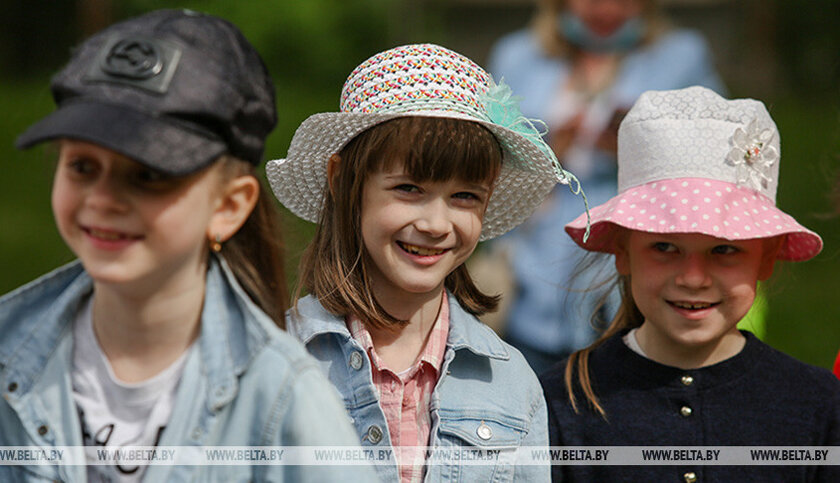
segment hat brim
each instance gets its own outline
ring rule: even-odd
[[[802,261],[812,258],[821,251],[823,243],[819,236],[801,225],[789,215],[778,209],[769,198],[750,189],[722,181],[702,178],[679,178],[652,182],[627,189],[603,204],[591,209],[591,231],[587,242],[583,241],[587,220],[584,214],[565,226],[565,230],[578,245],[589,251],[616,253],[620,230],[626,229],[665,234],[698,233],[728,240],[741,240],[785,236],[784,242],[776,259],[792,261]]]
[[[63,138],[76,139],[93,143],[108,148],[144,165],[169,175],[180,176],[195,172],[208,165],[227,151],[227,145],[222,140],[205,131],[192,127],[189,123],[149,115],[127,107],[85,100],[75,100],[64,105],[26,130],[16,141],[16,147],[24,149],[45,141]]]
[[[345,112],[316,114],[307,118],[295,132],[286,158],[267,162],[267,177],[273,191],[281,203],[293,213],[309,222],[318,222],[327,183],[326,170],[329,157],[338,152],[353,138],[373,126],[392,119],[409,116],[438,117],[466,120],[480,124],[494,134],[503,150],[502,168],[486,210],[480,240],[487,240],[503,234],[524,221],[539,205],[557,182],[553,161],[532,142],[517,132],[487,121],[449,111],[416,111],[396,113],[365,113]]]

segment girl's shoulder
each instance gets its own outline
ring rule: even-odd
[[[450,331],[447,341],[447,346],[456,352],[453,364],[468,366],[475,371],[487,370],[492,376],[493,384],[499,383],[504,388],[510,384],[542,395],[538,379],[525,358],[518,350],[503,340],[489,327],[483,323],[479,319],[462,308],[455,297],[450,294]]]
[[[3,295],[0,299],[0,309],[9,310],[23,306],[31,305],[35,302],[42,300],[52,300],[60,295],[81,275],[85,272],[80,262],[76,260],[65,265],[55,269]]]
[[[289,393],[308,400],[312,394],[325,394],[329,393],[330,397],[335,396],[335,390],[323,375],[316,359],[312,357],[303,345],[296,339],[284,331],[278,331],[261,350],[255,354],[248,369],[244,374],[254,383],[253,387],[258,391],[266,389],[284,399],[288,399]]]
[[[274,321],[254,303],[240,285],[224,260],[214,259],[208,272],[206,298],[216,300],[224,300],[228,302],[217,306],[215,311],[205,311],[202,316],[201,348],[206,352],[221,351],[229,356],[231,369],[248,381],[254,382],[254,387],[258,392],[261,386],[279,390],[285,387],[298,386],[308,379],[307,374],[314,376],[319,372],[317,364],[298,340],[289,333],[278,328]],[[204,360],[208,366],[214,365],[213,357],[208,354]],[[217,332],[228,334],[225,338],[216,337]]]
[[[286,331],[294,338],[306,345],[315,337],[327,333],[341,333],[349,337],[349,332],[344,321],[344,317],[333,314],[326,309],[314,295],[307,295],[296,302],[294,306],[286,312]]]
[[[0,332],[3,336],[0,340],[0,357],[18,349],[22,341],[43,334],[52,334],[68,321],[78,305],[92,289],[92,282],[78,261],[74,261],[42,276],[0,297]]]
[[[629,360],[637,359],[634,362],[645,362],[637,360],[639,356],[626,347],[622,339],[626,331],[613,336],[597,346],[591,349],[586,360],[588,370],[594,381],[603,379],[603,377],[612,375],[616,373],[615,369],[624,365]],[[568,398],[565,382],[565,372],[571,358],[565,358],[557,363],[540,375],[540,381],[548,397]],[[573,377],[573,386],[576,390],[581,388],[577,382],[577,377]]]
[[[758,348],[756,359],[756,370],[768,377],[762,379],[780,385],[784,385],[792,390],[803,391],[802,396],[813,395],[823,399],[827,397],[834,400],[836,404],[840,404],[840,380],[830,370],[803,362],[753,337]]]

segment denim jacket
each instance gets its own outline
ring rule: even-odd
[[[161,437],[160,446],[358,445],[358,441],[334,390],[299,343],[281,331],[248,298],[225,265],[214,258],[208,270],[200,333],[184,367],[171,416]],[[83,442],[79,418],[72,394],[72,322],[81,303],[93,292],[92,280],[76,261],[0,298],[0,385],[0,446],[36,446],[45,449],[56,446],[81,446]],[[370,467],[290,466],[151,466],[146,467],[144,481],[331,481],[346,480],[369,481],[376,478]],[[86,466],[0,466],[0,481],[86,481]]]
[[[512,449],[522,446],[547,446],[547,411],[543,393],[536,377],[520,353],[499,339],[490,329],[464,310],[453,295],[449,295],[450,329],[440,377],[431,397],[431,428],[429,446],[439,449],[465,447],[496,450]],[[290,310],[287,319],[288,331],[302,341],[311,354],[319,361],[322,370],[339,390],[364,447],[391,448],[391,441],[387,424],[372,377],[371,363],[358,342],[352,338],[343,318],[327,312],[315,297],[308,296],[298,301],[297,310]],[[495,465],[471,465],[451,461],[427,466],[425,479],[430,482],[451,481],[479,482],[516,481],[538,482],[549,481],[550,466],[546,465],[511,465],[502,461]],[[395,482],[400,480],[396,465],[376,465],[382,481]]]

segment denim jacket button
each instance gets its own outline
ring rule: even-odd
[[[491,428],[483,422],[477,427],[476,433],[478,437],[484,440],[489,440],[492,436],[493,433]]]
[[[377,444],[381,441],[383,437],[383,433],[380,427],[376,425],[371,425],[368,429],[366,437],[372,444]]]
[[[355,351],[350,356],[350,366],[355,370],[360,370],[363,364],[363,360],[361,352]]]

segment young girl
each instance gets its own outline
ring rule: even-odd
[[[473,283],[463,264],[478,242],[506,232],[530,214],[558,180],[565,175],[531,123],[522,118],[508,88],[494,85],[488,74],[464,56],[435,45],[407,45],[376,54],[355,69],[344,84],[340,112],[313,115],[298,128],[286,159],[268,163],[268,177],[279,200],[300,217],[320,224],[300,263],[300,285],[310,292],[289,314],[289,331],[302,340],[340,392],[364,445],[384,448],[405,447],[504,449],[547,444],[546,409],[537,380],[520,353],[506,344],[474,317],[494,308],[498,298],[483,294]],[[455,479],[466,481],[547,481],[548,467],[509,465],[504,460],[471,466],[452,459],[425,468],[423,452],[398,451],[398,465],[376,466],[383,481],[436,481]]]
[[[549,129],[548,141],[563,164],[577,175],[586,188],[589,201],[598,205],[616,195],[616,143],[619,121],[642,92],[702,85],[722,93],[724,89],[705,38],[694,31],[670,27],[663,2],[656,0],[537,0],[530,26],[499,39],[490,52],[489,65],[492,75],[504,78],[516,92],[528,94],[521,104],[524,114],[546,120]],[[521,351],[538,374],[595,340],[598,335],[588,320],[595,311],[598,326],[606,325],[617,311],[621,296],[615,289],[596,312],[599,297],[587,286],[611,266],[603,259],[584,270],[576,269],[587,253],[566,237],[562,227],[579,216],[579,207],[567,190],[557,189],[535,215],[490,247],[507,255],[517,290],[513,292],[504,338]]]
[[[97,463],[97,447],[358,444],[332,387],[300,345],[279,330],[286,305],[280,249],[275,237],[273,211],[263,198],[253,169],[259,164],[265,139],[276,122],[273,85],[259,56],[235,26],[223,20],[189,11],[158,11],[114,25],[84,42],[51,85],[59,109],[26,131],[17,141],[21,148],[56,139],[59,151],[51,202],[59,232],[79,260],[0,298],[0,388],[0,446],[57,447],[88,446],[87,463]],[[147,466],[119,460],[104,466],[41,465],[0,467],[0,480],[126,481],[333,480],[347,476],[373,477],[372,470],[361,467],[348,468],[275,466]]]
[[[739,332],[735,326],[753,304],[757,281],[769,278],[776,260],[804,261],[821,251],[822,240],[775,206],[779,167],[779,138],[776,127],[762,103],[752,100],[726,100],[706,88],[694,87],[682,90],[644,93],[629,113],[619,131],[619,195],[592,211],[591,239],[583,241],[585,219],[579,218],[565,227],[573,239],[585,249],[614,254],[623,293],[622,307],[612,324],[596,342],[545,374],[542,380],[549,406],[551,445],[640,446],[836,446],[840,441],[840,383],[826,370],[803,364],[765,345],[748,332]],[[689,461],[677,466],[555,466],[554,478],[577,481],[840,481],[837,466],[703,466]]]

